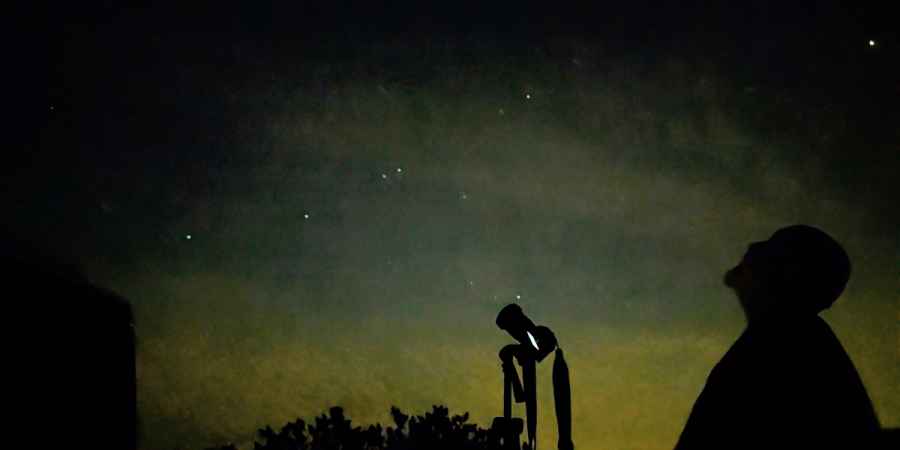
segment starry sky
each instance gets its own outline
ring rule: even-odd
[[[567,11],[568,15],[527,4],[520,10],[355,10],[347,8],[118,9],[101,4],[51,13],[38,74],[25,74],[40,95],[23,110],[40,128],[4,170],[7,233],[46,249],[131,302],[136,320],[140,449],[198,448],[229,442],[251,449],[254,429],[315,416],[339,404],[357,424],[388,423],[390,405],[418,414],[439,403],[485,427],[502,411],[502,375],[496,352],[512,339],[493,324],[500,307],[516,301],[535,322],[552,327],[567,356],[572,378],[574,442],[581,448],[671,449],[707,374],[745,325],[740,306],[720,280],[751,242],[767,238],[779,227],[800,222],[822,227],[846,247],[855,268],[845,295],[824,315],[855,361],[884,426],[900,426],[898,263],[900,259],[896,177],[899,169],[897,38],[879,19],[884,11],[821,1],[817,8],[761,6],[732,10],[669,6]],[[549,362],[538,367],[539,446],[551,449],[556,441]]]

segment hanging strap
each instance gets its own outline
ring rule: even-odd
[[[563,355],[562,349],[558,347],[555,353],[552,375],[552,379],[554,394],[554,399],[558,428],[558,450],[574,450],[574,445],[571,438],[571,392],[569,375],[569,371]]]

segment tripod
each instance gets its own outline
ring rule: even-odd
[[[511,344],[501,348],[500,355],[504,377],[504,393],[503,416],[494,418],[492,429],[501,438],[501,450],[520,450],[520,436],[523,430],[523,422],[521,418],[512,418],[512,399],[513,395],[517,404],[526,401],[524,390],[513,363],[513,358],[523,353],[520,344]],[[534,360],[529,365],[527,357],[522,371],[527,373],[525,367],[531,365],[532,377],[534,373]],[[533,384],[528,387],[533,389]],[[534,430],[531,426],[528,430]],[[520,359],[520,364],[524,362]]]
[[[512,417],[512,401],[514,397],[516,403],[526,403],[526,409],[528,445],[529,450],[536,450],[537,403],[536,398],[536,360],[532,351],[521,344],[511,344],[501,348],[500,355],[504,377],[504,393],[503,416],[494,418],[491,428],[501,440],[501,450],[520,450],[520,436],[524,428],[522,419]],[[553,376],[554,399],[559,436],[558,450],[574,450],[574,445],[571,439],[571,401],[568,368],[561,349],[557,348],[554,359]],[[520,380],[512,359],[517,361],[522,368],[522,382]]]

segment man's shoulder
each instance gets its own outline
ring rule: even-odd
[[[852,369],[852,364],[839,340],[825,321],[816,316],[788,321],[771,322],[747,327],[712,370],[709,378],[722,379],[755,380],[759,382],[788,382],[797,377],[803,380],[813,377],[813,372],[828,377],[827,372],[834,372],[837,368],[842,372]]]

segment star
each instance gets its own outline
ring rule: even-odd
[[[531,99],[531,95],[530,93],[526,93],[525,95],[526,99]]]
[[[192,239],[192,235],[190,234],[188,234],[185,236],[186,240],[190,240]]]
[[[304,213],[303,216],[304,219],[309,219],[310,215],[309,213]]]
[[[521,295],[517,294],[515,295],[517,296],[515,296],[517,300],[520,300],[521,299]]]
[[[399,167],[397,169],[396,167],[396,172],[398,173],[402,173],[403,171],[403,169]]]
[[[876,45],[876,41],[874,40],[870,40],[869,39],[868,44],[870,47],[874,47]]]
[[[461,192],[460,194],[460,198],[463,200],[466,200],[468,197],[466,193],[465,192]]]
[[[386,173],[382,173],[381,176],[382,179],[387,179],[387,175]]]

